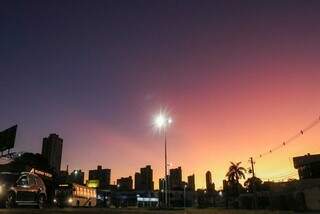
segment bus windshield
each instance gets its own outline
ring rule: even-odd
[[[59,185],[59,188],[56,189],[56,196],[60,197],[64,197],[71,196],[73,194],[73,190],[74,190],[72,185],[67,185],[65,186]]]

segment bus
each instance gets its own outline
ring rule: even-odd
[[[71,183],[67,184],[59,184],[58,188],[55,191],[55,197],[53,203],[58,207],[95,207],[96,205],[96,190],[85,186],[74,183]]]

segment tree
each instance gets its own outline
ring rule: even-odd
[[[236,163],[230,162],[231,164],[227,173],[226,176],[228,179],[228,181],[237,183],[237,184],[239,183],[239,179],[243,178],[244,179],[245,179],[245,175],[246,169],[240,166],[241,162]]]
[[[255,191],[260,191],[262,188],[262,180],[260,178],[254,177],[250,177],[252,178],[248,178],[244,183],[244,187],[245,186],[248,192],[253,193]]]
[[[47,172],[52,174],[53,172],[52,168],[49,164],[47,160],[40,154],[26,153],[24,153],[20,156],[16,157],[10,162],[6,164],[2,165],[0,165],[0,171],[5,172],[24,172],[29,171],[33,168]]]
[[[238,195],[239,189],[239,185],[242,186],[239,184],[239,180],[242,178],[245,179],[245,175],[246,169],[240,166],[241,162],[236,163],[230,162],[231,164],[227,173],[226,176],[228,178],[228,182],[230,186],[231,185],[235,195]]]

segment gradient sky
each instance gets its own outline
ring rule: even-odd
[[[129,176],[146,164],[152,164],[157,188],[158,177],[163,175],[163,138],[154,132],[151,125],[153,114],[165,107],[174,119],[174,125],[168,130],[169,160],[173,167],[182,166],[184,177],[195,172],[197,187],[204,187],[206,170],[212,170],[214,180],[219,188],[231,161],[244,161],[244,166],[248,167],[247,159],[251,156],[267,151],[292,135],[319,116],[320,102],[320,1],[254,1],[172,0],[146,1],[20,1],[9,0],[0,2],[0,129],[4,129],[16,123],[19,125],[15,150],[41,152],[42,138],[53,132],[58,133],[64,140],[62,168],[69,164],[70,169],[93,169],[99,164],[112,169],[112,181],[121,176]],[[257,161],[256,169],[258,176],[265,179],[284,176],[293,173],[292,156],[319,152],[320,125],[284,149]]]

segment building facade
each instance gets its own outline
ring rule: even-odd
[[[129,191],[133,189],[133,180],[131,176],[127,177],[122,177],[119,179],[117,179],[117,189],[123,191]]]
[[[320,154],[313,155],[307,154],[308,155],[295,157],[293,159],[294,167],[299,170],[298,171],[299,177],[301,180],[305,179],[316,178],[320,178]]]
[[[140,169],[140,172],[135,173],[135,190],[142,191],[153,191],[154,189],[153,175],[153,171],[150,165],[148,165],[145,167]]]
[[[76,170],[72,171],[68,177],[68,181],[72,183],[75,183],[80,185],[84,185],[84,177],[85,173],[83,171],[79,170]]]
[[[162,191],[164,191],[165,187],[165,179],[163,178],[159,178],[159,189],[160,193]]]
[[[207,171],[206,174],[206,190],[209,192],[213,192],[215,189],[215,185],[212,181],[212,175],[210,171]]]
[[[171,169],[170,168],[169,185],[171,190],[178,190],[183,189],[182,176],[182,171],[181,167],[177,167],[179,168]]]
[[[195,191],[195,175],[194,174],[189,176],[188,176],[187,180],[188,180],[187,184],[188,190],[193,191]]]
[[[89,180],[98,180],[99,182],[99,187],[102,188],[108,188],[106,187],[110,186],[111,170],[112,169],[103,169],[101,165],[99,165],[98,164],[97,169],[93,170],[89,170]]]
[[[56,173],[60,172],[62,155],[63,141],[63,139],[58,136],[60,135],[55,134],[51,134],[47,137],[43,138],[42,147],[42,155],[47,159],[49,164],[53,169]]]

